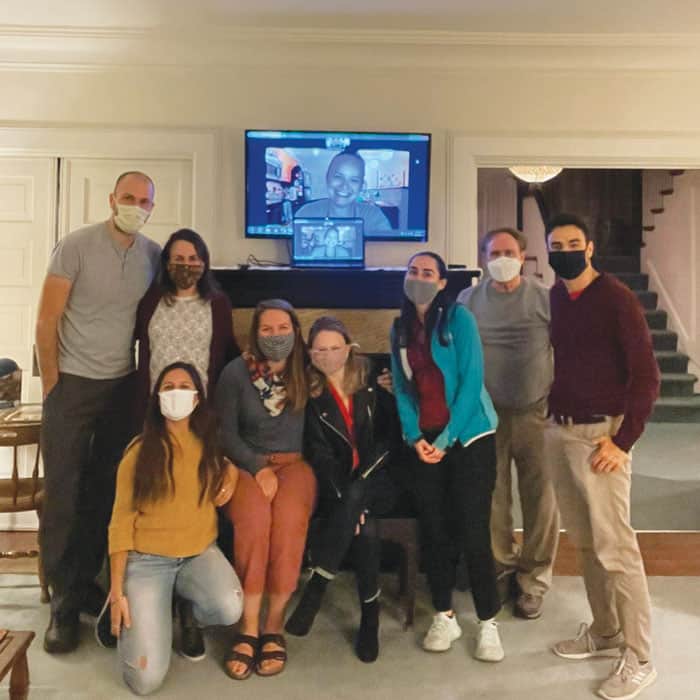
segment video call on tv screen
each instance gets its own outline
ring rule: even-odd
[[[246,135],[246,235],[250,237],[292,238],[295,218],[313,219],[358,218],[364,220],[364,240],[427,241],[430,162],[430,134],[410,134],[247,130]]]

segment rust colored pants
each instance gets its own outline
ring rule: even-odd
[[[273,463],[269,465],[275,472],[278,479],[278,489],[272,501],[268,501],[251,473],[241,470],[237,487],[233,497],[227,507],[227,514],[234,527],[234,551],[235,569],[242,582],[244,594],[260,594],[264,592],[276,594],[292,593],[296,589],[306,540],[309,520],[314,509],[316,496],[316,480],[311,468],[298,453],[281,453],[270,456]]]

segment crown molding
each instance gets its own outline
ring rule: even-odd
[[[0,69],[22,71],[95,72],[127,70],[137,67],[151,69],[218,67],[315,67],[319,64],[358,69],[395,68],[459,71],[470,69],[613,71],[700,71],[700,34],[570,34],[470,32],[424,30],[302,28],[217,26],[132,28],[127,27],[46,26],[0,25]],[[357,47],[373,49],[358,53]]]
[[[262,27],[199,25],[197,29],[201,38],[215,38],[233,40],[250,40],[257,43],[260,39],[270,39],[276,42],[324,44],[329,43],[468,46],[509,46],[620,47],[700,47],[700,34],[687,33],[564,33],[486,32],[474,32],[439,30],[368,29]],[[16,37],[23,38],[66,39],[148,39],[168,37],[176,38],[193,37],[191,27],[166,26],[142,28],[128,27],[10,25],[0,25],[0,39]]]

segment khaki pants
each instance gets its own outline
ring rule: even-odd
[[[497,407],[499,422],[496,434],[497,478],[492,502],[491,521],[492,546],[498,570],[515,570],[521,591],[543,597],[551,586],[553,564],[557,549],[559,533],[559,515],[548,462],[545,458],[544,435],[546,423],[546,399],[520,412]],[[523,546],[518,545],[513,538],[512,497],[512,464],[514,460],[518,477],[518,487],[523,517]]]
[[[562,426],[549,422],[545,434],[548,458],[552,466],[556,491],[563,523],[580,555],[587,595],[593,615],[592,634],[610,636],[622,631],[626,644],[641,661],[649,660],[651,652],[650,622],[651,608],[645,571],[635,532],[630,523],[631,457],[625,468],[609,473],[593,473],[589,461],[596,448],[594,441],[604,435],[615,435],[623,419],[617,415],[599,424]]]

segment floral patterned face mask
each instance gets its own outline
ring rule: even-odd
[[[202,277],[204,270],[202,264],[192,265],[181,263],[170,263],[168,266],[168,273],[175,286],[179,289],[189,289],[195,285]]]

